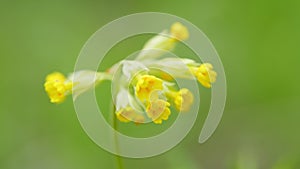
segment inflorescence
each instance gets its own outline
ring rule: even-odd
[[[200,84],[207,88],[211,88],[212,84],[216,81],[217,74],[213,69],[212,63],[198,63],[193,60],[180,58],[168,57],[162,57],[174,48],[179,41],[184,41],[189,37],[189,33],[186,27],[177,22],[172,25],[169,31],[166,30],[150,39],[144,46],[142,50],[134,60],[123,60],[115,64],[107,72],[98,72],[87,70],[78,71],[73,73],[67,77],[60,73],[56,72],[48,75],[44,84],[45,89],[52,103],[61,103],[65,100],[67,95],[73,94],[75,98],[86,91],[105,80],[111,80],[113,85],[118,85],[117,92],[113,97],[115,102],[116,114],[117,119],[122,122],[132,122],[139,124],[151,121],[156,124],[161,124],[163,121],[168,119],[171,114],[170,106],[174,106],[179,112],[188,112],[193,104],[194,100],[194,96],[190,90],[186,88],[177,89],[175,86],[175,78],[191,79],[191,77],[197,79]]]

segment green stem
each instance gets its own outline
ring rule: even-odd
[[[115,142],[116,154],[120,154],[120,148],[118,140],[118,134],[117,136],[118,131],[117,130],[118,126],[117,119],[114,112],[115,112],[115,109],[113,105],[112,117],[113,127],[115,129],[114,132],[114,138]],[[118,169],[124,169],[123,164],[122,157],[118,155],[114,155],[116,156],[117,166],[118,164]]]

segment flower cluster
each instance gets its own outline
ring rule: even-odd
[[[138,124],[149,122],[159,124],[168,119],[171,114],[170,106],[174,106],[179,112],[188,112],[193,104],[194,100],[194,96],[190,90],[186,88],[179,89],[176,85],[175,78],[192,79],[197,79],[205,88],[210,88],[216,80],[217,73],[213,69],[212,63],[198,63],[193,60],[180,58],[168,57],[162,57],[172,50],[173,50],[178,42],[186,40],[189,36],[188,28],[178,22],[173,24],[169,30],[166,30],[150,39],[144,46],[142,50],[134,60],[123,60],[117,63],[105,72],[99,72],[84,70],[76,72],[66,77],[60,73],[56,72],[46,76],[45,89],[52,103],[60,103],[64,101],[67,95],[72,94],[76,97],[82,93],[90,89],[104,80],[111,80],[115,90],[113,94],[116,112],[115,112],[117,119],[122,122],[134,122]]]
[[[60,103],[64,101],[66,97],[67,94],[71,93],[72,86],[72,82],[66,79],[64,75],[58,72],[53,72],[55,73],[50,74],[46,77],[46,81],[44,85],[45,89],[46,93],[47,92],[51,102],[54,103]]]

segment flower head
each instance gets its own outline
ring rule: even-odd
[[[161,99],[155,99],[151,101],[150,102],[146,108],[147,116],[152,119],[152,121],[156,124],[161,124],[163,120],[167,120],[169,116],[171,113],[170,108],[169,110],[170,103]]]
[[[216,80],[217,73],[213,70],[213,66],[209,63],[204,63],[199,66],[199,67],[191,69],[192,73],[196,76],[199,82],[205,87],[209,88],[211,87],[211,83],[214,83]]]
[[[112,76],[106,73],[87,70],[80,70],[82,71],[77,71],[70,74],[67,78],[62,74],[58,72],[55,72],[50,74],[46,77],[46,81],[44,84],[45,90],[47,93],[52,103],[60,103],[64,101],[67,95],[72,93],[74,98],[76,98],[81,94],[94,87],[94,85],[104,80],[109,80],[113,77]]]
[[[185,26],[178,22],[176,22],[171,26],[170,30],[165,30],[159,34],[147,41],[142,50],[136,59],[138,60],[153,59],[158,58],[163,55],[167,53],[169,51],[173,50],[176,45],[177,41],[182,41],[188,39],[189,35],[188,29]]]
[[[117,119],[122,122],[135,122],[136,124],[145,123],[145,120],[149,120],[156,124],[162,124],[163,121],[168,119],[171,113],[170,108],[171,104],[181,112],[189,111],[194,101],[194,97],[190,90],[183,88],[177,91],[176,78],[193,80],[196,77],[203,86],[210,88],[212,83],[216,81],[217,73],[213,70],[213,66],[208,63],[199,64],[192,59],[171,57],[170,55],[163,56],[175,48],[176,44],[189,38],[189,31],[185,26],[178,22],[172,24],[169,30],[165,30],[155,36],[147,41],[138,55],[132,60],[123,60],[116,63],[105,72],[99,72],[92,70],[81,70],[73,72],[66,78],[63,74],[56,72],[51,74],[46,77],[46,81],[44,85],[46,91],[52,103],[60,103],[64,101],[67,95],[72,93],[74,100],[83,93],[93,88],[101,82],[105,80],[112,80],[112,96],[115,103],[115,114]]]
[[[46,82],[44,84],[45,90],[47,93],[52,103],[60,103],[64,101],[67,94],[71,93],[72,87],[72,83],[67,81],[64,75],[58,72],[54,72],[56,73],[49,74],[46,78]]]
[[[174,96],[174,102],[177,109],[183,112],[185,112],[189,111],[190,108],[194,100],[194,97],[192,93],[187,89],[186,88],[182,88],[182,89],[175,93]]]
[[[138,80],[136,84],[136,95],[140,100],[140,101],[144,102],[148,100],[153,92],[158,90],[162,90],[163,88],[163,81],[160,79],[152,75],[143,75],[139,77],[138,76]]]
[[[179,22],[175,22],[177,23],[174,23],[171,27],[170,31],[171,35],[175,37],[176,39],[181,40],[185,40],[189,37],[189,33],[187,28],[180,23]]]
[[[136,113],[136,111],[132,108],[128,106],[128,107],[120,109],[116,114],[117,117],[119,121],[124,122],[128,122],[132,121],[136,123],[137,124],[143,123],[145,120],[144,116],[142,114]]]

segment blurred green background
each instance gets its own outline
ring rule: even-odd
[[[198,26],[210,39],[220,55],[226,71],[228,90],[227,102],[223,118],[216,132],[205,144],[197,144],[198,136],[206,116],[205,111],[209,105],[209,99],[202,99],[202,108],[196,125],[181,144],[165,154],[146,159],[123,159],[125,168],[137,168],[150,169],[155,168],[194,169],[300,169],[300,163],[300,96],[299,79],[300,49],[300,1],[292,0],[282,1],[276,0],[270,1],[254,0],[250,1],[226,0],[207,1],[199,0],[182,1],[176,0],[154,1],[122,1],[56,0],[49,1],[41,0],[13,1],[1,0],[0,11],[1,24],[0,29],[0,73],[1,77],[0,94],[0,169],[7,169],[84,169],[117,168],[115,156],[101,149],[88,138],[78,122],[70,96],[63,105],[51,105],[43,89],[44,77],[53,71],[71,72],[79,52],[85,42],[94,32],[107,23],[122,16],[138,12],[152,11],[170,13],[186,19]],[[141,41],[137,41],[117,52],[122,57],[131,50],[141,48]],[[209,96],[209,90],[202,90],[203,96]]]

